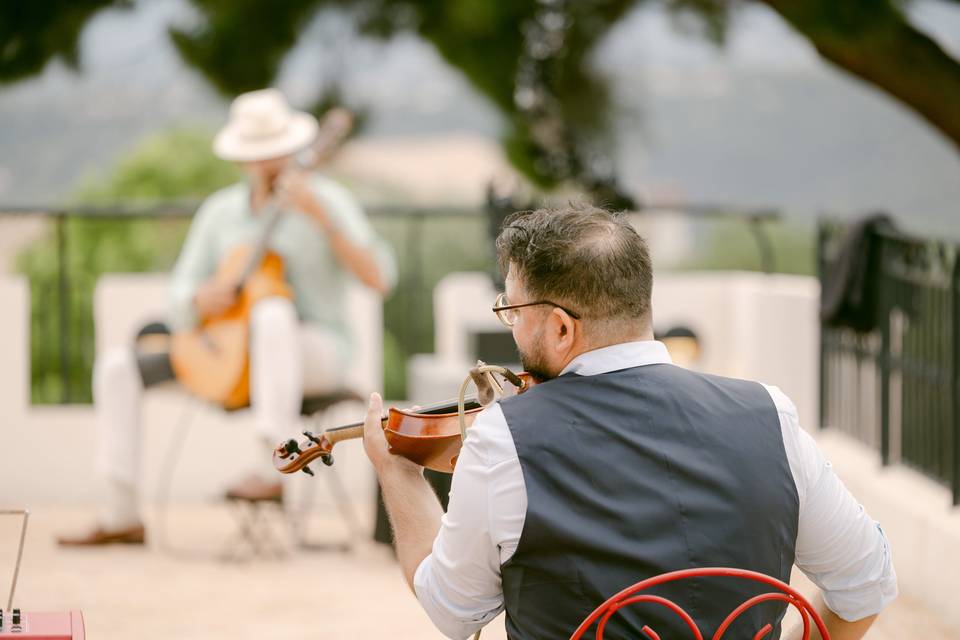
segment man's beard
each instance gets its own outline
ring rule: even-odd
[[[539,339],[542,335],[542,331],[533,342],[534,347],[528,351],[518,348],[522,367],[528,373],[538,382],[544,382],[557,376],[549,372],[543,352],[542,344]]]

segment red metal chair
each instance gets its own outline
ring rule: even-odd
[[[821,618],[815,609],[800,593],[781,581],[758,572],[729,568],[700,568],[675,571],[650,578],[627,588],[611,597],[586,618],[572,635],[570,640],[579,640],[596,621],[596,640],[602,640],[605,627],[611,616],[623,607],[640,602],[648,602],[661,605],[672,611],[683,620],[696,640],[703,640],[703,635],[690,615],[671,600],[655,595],[634,595],[658,585],[683,579],[718,576],[735,577],[763,583],[775,588],[773,592],[757,595],[747,600],[731,612],[712,636],[712,640],[720,640],[733,622],[743,613],[754,606],[763,602],[779,600],[797,608],[803,623],[802,640],[809,640],[811,617],[824,640],[829,640],[829,635]],[[754,640],[761,640],[774,628],[768,623],[754,634]],[[650,640],[660,640],[660,636],[647,625],[642,630]]]

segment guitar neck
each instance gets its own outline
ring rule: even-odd
[[[264,228],[261,232],[245,266],[240,279],[237,285],[238,289],[242,288],[246,283],[250,277],[258,268],[261,263],[269,245],[270,238],[273,232],[284,212],[280,207],[276,205],[276,197],[270,199],[267,212],[268,219]]]
[[[353,125],[353,116],[346,109],[335,108],[328,112],[320,123],[316,139],[310,147],[292,158],[289,169],[302,170],[313,170],[325,161],[348,135]],[[268,247],[270,238],[284,211],[278,206],[276,194],[267,202],[267,213],[269,217],[238,283],[236,288],[241,289],[259,266]]]

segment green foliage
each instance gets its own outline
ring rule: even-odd
[[[182,58],[227,96],[273,84],[284,60],[312,18],[325,8],[349,11],[363,34],[387,38],[401,31],[416,31],[502,112],[508,125],[503,138],[509,159],[538,186],[556,186],[570,181],[586,191],[615,185],[614,175],[598,175],[606,164],[589,161],[598,154],[608,155],[608,87],[590,68],[588,55],[620,18],[647,0],[292,0],[190,0],[201,19],[191,28],[170,28],[170,36]],[[906,9],[913,0],[756,0],[778,13],[813,44],[824,58],[892,95],[916,111],[953,142],[960,143],[956,116],[942,108],[944,92],[960,88],[960,63],[910,22]],[[49,60],[57,58],[76,68],[79,36],[91,17],[104,7],[132,7],[130,0],[36,0],[0,3],[0,83],[18,80],[41,71]],[[693,27],[710,40],[722,45],[733,15],[743,3],[724,0],[666,0],[680,27]],[[331,101],[318,86],[315,107]],[[908,82],[916,77],[926,78],[941,91],[931,92],[924,82]],[[532,87],[537,96],[526,103],[517,96],[530,96]],[[864,63],[864,59],[879,58],[877,67]],[[892,64],[902,58],[910,64]]]
[[[78,44],[81,32],[91,17],[102,9],[108,7],[129,7],[133,5],[127,0],[24,0],[10,0],[0,3],[0,84],[21,80],[42,71],[49,61],[57,58],[72,68],[77,68],[79,63]]]
[[[587,59],[597,41],[639,0],[587,0],[546,5],[536,0],[518,0],[507,2],[479,2],[472,0],[284,0],[268,3],[254,1],[190,0],[203,19],[190,29],[172,29],[171,35],[181,56],[227,97],[273,84],[281,63],[312,16],[323,9],[338,8],[351,11],[361,32],[376,37],[388,37],[405,30],[413,30],[434,45],[443,58],[466,76],[473,85],[500,109],[509,125],[504,137],[512,163],[535,183],[548,187],[572,180],[589,189],[598,179],[588,158],[598,153],[608,120],[608,91],[604,79],[595,75]],[[546,55],[532,51],[550,41],[549,35],[536,39],[532,35],[552,20],[561,20],[559,48]],[[536,93],[532,107],[518,104],[517,93]],[[316,102],[324,102],[323,87],[317,87]]]
[[[609,100],[607,82],[593,71],[588,59],[597,44],[624,15],[647,0],[513,0],[507,1],[441,0],[190,0],[200,19],[193,26],[170,28],[170,36],[182,58],[227,97],[273,84],[284,61],[307,26],[320,11],[333,9],[349,12],[361,34],[383,38],[410,30],[434,45],[439,54],[502,112],[506,126],[502,140],[509,160],[536,185],[547,188],[569,184],[589,193],[611,192],[614,200],[629,208],[628,197],[618,188],[610,159]],[[960,142],[958,121],[942,96],[960,89],[960,63],[910,23],[905,10],[912,0],[810,0],[806,1],[756,0],[779,14],[810,41],[825,58],[892,95],[915,110],[953,142]],[[40,71],[50,59],[58,57],[76,66],[78,36],[92,15],[106,6],[131,6],[130,0],[40,0],[0,3],[0,82],[16,80]],[[716,44],[722,44],[735,11],[744,3],[725,0],[667,0],[665,5],[681,28],[694,29]],[[317,86],[313,112],[335,99],[336,88]],[[928,77],[941,91],[931,92],[925,82],[908,82],[916,77]],[[893,64],[903,58],[910,64]]]
[[[292,48],[300,32],[316,10],[318,3],[307,0],[244,0],[237,2],[230,0],[193,0],[193,4],[206,20],[205,26],[195,32],[174,28],[170,30],[170,36],[184,60],[201,72],[208,81],[227,96],[263,88],[271,84],[287,52]]]
[[[212,191],[237,181],[242,175],[235,165],[217,159],[211,152],[212,131],[187,128],[147,137],[104,176],[88,176],[82,179],[70,201],[76,204],[96,204],[140,201],[149,202],[203,198]]]
[[[434,313],[431,294],[437,283],[445,276],[454,271],[486,271],[492,256],[487,239],[486,220],[479,212],[474,216],[432,214],[429,218],[417,215],[379,216],[374,219],[376,231],[392,245],[398,263],[399,279],[398,286],[384,304],[384,397],[406,398],[406,361],[412,354],[433,352],[434,348]]]
[[[92,295],[97,278],[103,273],[165,270],[170,268],[182,243],[189,222],[182,219],[105,219],[69,216],[57,220],[46,236],[23,251],[17,258],[17,269],[29,278],[31,289],[32,365],[32,398],[33,402],[90,401],[89,381],[93,352]],[[184,199],[195,199],[236,180],[239,174],[234,167],[215,158],[210,152],[211,133],[195,130],[180,130],[146,139],[104,177],[87,176],[69,200],[74,205]],[[68,296],[66,308],[61,310],[59,292],[61,275],[65,278]],[[61,271],[60,256],[61,240],[65,260]],[[61,348],[65,345],[66,363],[61,362]],[[63,327],[59,324],[63,313],[67,319]],[[65,363],[67,376],[60,375]]]
[[[761,253],[755,236],[746,222],[737,220],[701,223],[697,235],[701,240],[696,250],[696,257],[677,266],[686,270],[732,270],[756,271],[762,269]],[[764,222],[762,228],[771,245],[774,261],[774,270],[779,273],[806,275],[816,275],[815,252],[815,233],[813,227],[800,225],[794,222]]]
[[[675,26],[682,31],[697,30],[703,37],[720,46],[724,43],[731,16],[732,3],[722,0],[668,0],[667,7],[674,19]]]
[[[507,126],[503,139],[511,163],[534,183],[547,188],[570,183],[589,193],[616,185],[616,175],[606,168],[610,161],[608,90],[604,79],[591,70],[588,57],[598,42],[624,15],[647,0],[500,0],[283,0],[273,3],[192,0],[204,19],[194,30],[173,33],[182,56],[227,95],[273,83],[281,63],[310,17],[323,8],[350,9],[362,33],[384,38],[403,30],[415,30],[502,112]],[[960,144],[960,117],[944,107],[960,89],[960,62],[921,30],[912,25],[905,9],[912,0],[755,0],[773,10],[810,41],[823,58],[889,94],[918,113],[954,143]],[[679,26],[719,44],[723,44],[730,24],[742,2],[723,0],[667,0],[665,4]],[[620,189],[614,189],[617,200],[625,198]],[[606,156],[603,162],[591,162],[597,155]]]

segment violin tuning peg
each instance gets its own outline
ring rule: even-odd
[[[301,433],[315,444],[320,444],[320,439],[314,434],[310,430],[305,430]]]
[[[303,472],[308,475],[312,477],[315,475],[313,471],[308,467],[310,466],[304,466],[302,469]]]
[[[294,439],[290,439],[285,443],[284,443],[283,447],[287,455],[301,452],[298,444]]]
[[[332,466],[334,461],[332,454],[326,454],[321,456],[321,460],[324,464],[328,466]]]

